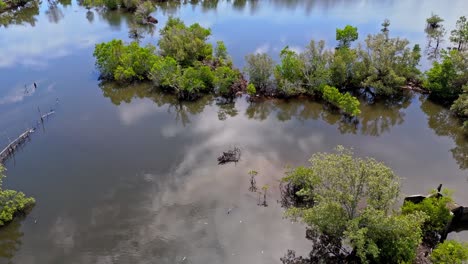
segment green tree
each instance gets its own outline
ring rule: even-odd
[[[434,264],[462,264],[468,261],[468,243],[462,243],[452,240],[448,240],[438,245],[433,251],[430,258]]]
[[[422,229],[426,239],[432,240],[439,234],[443,233],[452,217],[450,210],[447,206],[453,200],[448,196],[444,196],[439,198],[435,196],[433,197],[424,199],[422,202],[415,204],[411,202],[405,202],[402,208],[402,213],[405,215],[413,214],[416,212],[423,212],[427,217],[423,224]]]
[[[360,85],[360,81],[356,81],[354,70],[357,60],[357,55],[356,50],[350,49],[339,49],[335,51],[330,67],[331,83],[335,86],[339,88],[356,87]]]
[[[184,70],[182,75],[177,79],[178,87],[177,92],[179,99],[188,100],[192,100],[195,98],[199,97],[200,93],[205,93],[209,91],[213,88],[214,75],[209,66],[197,65],[194,67],[189,67]]]
[[[247,93],[251,96],[257,95],[256,94],[256,89],[254,84],[250,83],[249,83],[247,87]]]
[[[152,80],[156,87],[164,88],[168,88],[172,90],[177,90],[178,86],[177,82],[178,78],[181,74],[182,71],[180,66],[178,65],[176,60],[171,57],[158,57],[152,67],[149,75],[151,80]]]
[[[298,54],[286,47],[280,53],[281,64],[276,65],[275,69],[274,74],[279,91],[283,94],[287,96],[292,96],[297,95],[303,93],[302,84],[303,77],[302,76],[302,70],[303,66]]]
[[[148,23],[147,19],[150,14],[155,11],[155,7],[153,3],[149,1],[145,1],[140,3],[139,3],[136,9],[135,14],[135,18],[138,23],[142,24],[146,24]]]
[[[95,49],[93,54],[96,59],[96,65],[100,71],[102,77],[115,80],[121,82],[127,82],[137,80],[143,80],[148,78],[148,74],[150,70],[157,58],[155,54],[155,49],[153,46],[149,45],[145,47],[140,47],[136,42],[126,45],[120,40],[112,40],[111,42],[96,44]]]
[[[215,50],[215,58],[219,59],[217,60],[225,61],[229,60],[229,58],[228,54],[227,49],[223,41],[217,41],[217,44]]]
[[[166,24],[165,27],[160,30],[160,38],[158,43],[162,56],[169,56],[174,58],[177,62],[183,66],[193,66],[196,61],[202,61],[211,57],[213,52],[212,45],[206,42],[208,38],[211,34],[211,30],[202,27],[197,23],[193,24],[188,28],[180,19],[171,17]]]
[[[2,0],[0,0],[0,11],[6,8],[7,7],[6,3]]]
[[[245,72],[248,74],[250,83],[254,85],[259,93],[265,93],[271,90],[272,81],[272,77],[274,69],[274,62],[272,58],[266,54],[251,54],[246,56],[246,63]]]
[[[2,226],[13,220],[14,217],[19,214],[25,213],[35,205],[35,199],[30,197],[26,197],[24,193],[12,190],[6,190],[2,188],[3,183],[3,179],[5,178],[3,166],[0,163],[0,226]]]
[[[340,108],[343,112],[351,116],[355,116],[359,115],[361,111],[359,110],[360,103],[358,99],[352,96],[349,93],[341,94],[337,88],[326,85],[323,90],[323,98],[330,103],[336,107]]]
[[[338,42],[338,48],[349,48],[352,42],[358,39],[358,32],[357,27],[354,27],[350,25],[346,25],[345,28],[341,29],[337,28],[336,31],[336,39]]]
[[[304,79],[304,85],[307,93],[311,95],[315,94],[317,91],[322,92],[323,87],[328,84],[330,84],[331,75],[331,71],[329,66],[332,56],[331,52],[327,51],[325,48],[325,42],[322,40],[318,42],[312,41],[306,47],[305,51],[299,55],[303,64],[302,71],[303,71],[302,75]]]
[[[215,91],[221,95],[225,97],[227,97],[231,98],[235,96],[235,92],[232,88],[234,84],[238,81],[240,77],[240,73],[237,71],[232,69],[232,68],[226,66],[222,66],[215,69],[214,74],[214,83]]]
[[[455,112],[455,114],[464,120],[468,129],[468,84],[463,86],[463,93],[460,94],[457,100],[455,100],[451,107],[451,110]]]
[[[457,20],[456,25],[456,29],[455,29],[451,31],[450,41],[456,45],[456,49],[459,51],[463,51],[467,49],[468,49],[468,22],[465,16],[462,16]]]
[[[357,79],[362,79],[362,86],[369,88],[373,88],[376,95],[390,96],[399,92],[401,88],[413,73],[418,71],[415,67],[419,61],[416,55],[417,50],[408,48],[409,41],[405,39],[395,38],[387,38],[384,34],[368,35],[365,41],[365,48],[360,46],[358,49],[359,64],[358,62],[354,72]]]
[[[318,259],[325,262],[331,252],[335,256],[344,255],[343,259],[339,260],[334,259],[334,262],[343,262],[344,258],[351,254],[342,243],[352,247],[353,253],[364,263],[392,263],[411,262],[415,256],[415,250],[421,240],[421,231],[420,227],[424,218],[423,213],[418,212],[414,214],[404,215],[388,215],[399,194],[400,186],[400,178],[389,168],[382,163],[370,158],[355,157],[352,151],[338,145],[336,153],[317,153],[312,156],[309,167],[299,167],[287,173],[283,180],[287,187],[296,191],[287,193],[297,200],[305,201],[296,206],[291,204],[287,210],[286,215],[295,219],[298,218],[307,224],[312,233],[317,232],[321,237],[320,241],[325,242],[323,253]]]
[[[431,98],[451,102],[457,98],[462,91],[462,86],[468,83],[468,56],[467,52],[460,52],[456,49],[451,51],[442,53],[442,62],[434,61],[431,69],[426,72],[426,79],[423,85],[425,88],[431,91]]]
[[[366,209],[360,216],[352,220],[349,224],[345,234],[361,263],[409,263],[416,258],[416,250],[421,241],[422,232],[421,225],[425,218],[425,214],[419,213],[404,215],[396,215],[388,216],[382,211],[371,209]]]

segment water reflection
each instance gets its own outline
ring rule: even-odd
[[[6,260],[6,263],[12,263],[11,261],[15,255],[15,254],[19,249],[21,245],[21,239],[23,236],[23,232],[20,231],[21,224],[20,223],[21,219],[17,219],[5,226],[0,229],[0,260]]]
[[[36,25],[37,20],[36,16],[39,15],[39,4],[36,2],[29,2],[31,3],[16,11],[11,11],[0,14],[0,26],[7,28],[12,25],[19,25],[28,24],[33,27]]]
[[[444,107],[433,103],[428,100],[424,97],[421,97],[422,104],[421,105],[421,110],[427,115],[428,121],[428,126],[439,136],[445,136],[449,137],[454,140],[455,147],[450,150],[454,158],[457,162],[461,170],[462,169],[468,169],[468,138],[466,134],[462,131],[461,126],[462,125],[459,119],[455,117],[451,111]]]
[[[136,98],[141,99],[146,98],[151,100],[159,108],[167,105],[167,112],[175,114],[175,120],[185,126],[191,122],[189,117],[199,114],[204,110],[206,106],[211,105],[213,101],[211,96],[205,96],[194,102],[182,102],[178,100],[176,96],[158,91],[154,91],[150,84],[137,84],[124,88],[114,83],[108,82],[99,84],[103,93],[104,97],[109,98],[113,104],[120,105],[124,102],[128,104],[132,102],[132,100]],[[227,105],[227,109],[225,115],[233,116],[233,109],[229,110]]]
[[[64,14],[60,6],[58,4],[60,3],[57,1],[51,0],[47,0],[48,8],[45,12],[49,20],[49,22],[57,24],[64,16]]]

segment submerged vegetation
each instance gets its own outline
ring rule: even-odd
[[[0,227],[12,221],[15,216],[26,213],[34,206],[35,202],[34,198],[26,197],[24,193],[12,190],[5,190],[2,186],[5,175],[3,174],[4,170],[3,166],[0,163]]]
[[[442,235],[451,217],[447,204],[451,197],[427,198],[420,204],[405,203],[401,211],[391,210],[400,194],[400,179],[389,167],[371,158],[356,158],[351,150],[338,146],[335,153],[315,153],[310,160],[311,165],[307,167],[299,167],[288,172],[283,179],[282,189],[283,199],[282,205],[287,208],[286,215],[295,220],[300,220],[307,225],[307,238],[313,241],[312,250],[307,258],[297,257],[292,250],[281,260],[287,264],[324,263],[413,263],[421,246],[433,248],[437,246],[430,258],[434,260],[458,259],[454,262],[433,262],[437,263],[460,263],[467,260],[466,247],[455,242],[447,242],[438,245],[439,239],[432,244],[428,243],[428,238]]]

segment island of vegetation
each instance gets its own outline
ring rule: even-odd
[[[430,196],[419,203],[405,202],[400,210],[395,210],[395,206],[400,194],[400,178],[386,165],[371,158],[356,158],[351,150],[338,145],[335,153],[315,153],[310,160],[310,166],[296,168],[288,172],[282,181],[282,205],[287,208],[286,216],[294,220],[299,220],[307,225],[306,237],[312,241],[312,249],[307,257],[297,257],[294,251],[290,250],[282,259],[283,264],[340,263],[462,263],[468,260],[468,245],[452,240],[445,240],[444,234],[452,217],[448,205],[453,202],[448,193]]]
[[[125,83],[148,80],[153,81],[155,88],[173,92],[182,100],[193,100],[209,92],[232,101],[236,94],[247,92],[253,102],[261,98],[276,97],[287,98],[303,96],[325,101],[331,107],[339,110],[346,116],[353,117],[360,114],[360,97],[369,102],[397,97],[406,89],[430,92],[430,99],[450,106],[454,113],[461,118],[468,133],[468,24],[464,16],[459,19],[450,39],[457,47],[445,50],[440,48],[442,20],[434,14],[427,22],[426,32],[429,40],[426,52],[434,61],[431,69],[423,74],[418,68],[421,57],[421,47],[417,44],[410,48],[408,40],[390,36],[390,22],[386,19],[382,24],[381,32],[366,37],[363,43],[353,44],[359,38],[357,28],[349,25],[336,31],[337,47],[328,51],[324,41],[312,41],[300,54],[286,46],[279,55],[280,60],[277,64],[269,55],[261,53],[246,55],[246,68],[241,71],[234,68],[223,41],[218,41],[215,48],[207,41],[211,34],[210,29],[204,28],[197,24],[186,26],[180,19],[170,18],[165,26],[160,31],[160,39],[157,46],[149,45],[142,47],[136,42],[126,44],[119,40],[97,44],[95,50],[96,64],[100,71],[103,79]]]
[[[24,193],[12,190],[7,190],[3,189],[3,180],[5,176],[4,173],[4,168],[0,163],[0,227],[5,225],[12,221],[16,216],[23,215],[27,213],[31,210],[35,203],[35,199],[30,197],[26,197]]]

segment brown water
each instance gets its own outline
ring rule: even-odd
[[[76,2],[52,5],[46,2],[18,20],[26,23],[0,27],[0,147],[38,121],[38,106],[43,113],[54,107],[56,113],[39,128],[22,150],[6,163],[8,170],[4,187],[21,190],[37,199],[37,205],[29,216],[0,230],[0,263],[277,263],[288,248],[305,254],[310,246],[305,238],[304,227],[282,218],[277,185],[286,165],[304,165],[312,154],[319,151],[330,151],[339,144],[354,148],[357,155],[374,157],[385,162],[403,177],[403,194],[423,193],[441,183],[455,191],[455,198],[459,203],[468,204],[468,139],[461,134],[458,123],[447,110],[428,101],[418,94],[409,94],[397,102],[362,106],[362,113],[357,126],[326,110],[320,104],[306,100],[272,101],[251,104],[239,97],[233,105],[217,105],[214,98],[207,97],[193,103],[180,103],[172,96],[151,92],[145,84],[119,90],[111,84],[100,86],[92,55],[93,44],[115,38],[128,39],[129,17],[118,13],[104,14],[80,7]],[[220,2],[216,5],[188,5],[155,11],[154,15],[163,25],[169,14],[175,14],[188,23],[199,22],[213,29],[211,41],[224,40],[237,66],[243,67],[243,55],[257,50],[275,54],[286,44],[299,49],[312,38],[328,40],[332,48],[335,28],[350,24],[358,26],[361,35],[379,30],[381,19],[391,18],[393,34],[409,38],[414,43],[424,44],[424,19],[436,10],[451,26],[467,7],[467,1],[455,1],[450,5],[441,5],[436,1],[381,1],[375,4],[364,1],[278,1],[258,1],[254,6],[248,1]],[[247,172],[252,169],[259,171],[257,185],[269,184],[268,207],[257,206],[259,196],[250,192]],[[239,163],[219,166],[216,159],[220,152],[239,146],[243,153]],[[142,43],[156,42],[157,27],[153,36],[147,34]],[[468,240],[467,231],[451,235],[460,240]],[[38,90],[31,88],[34,81],[38,83]]]

